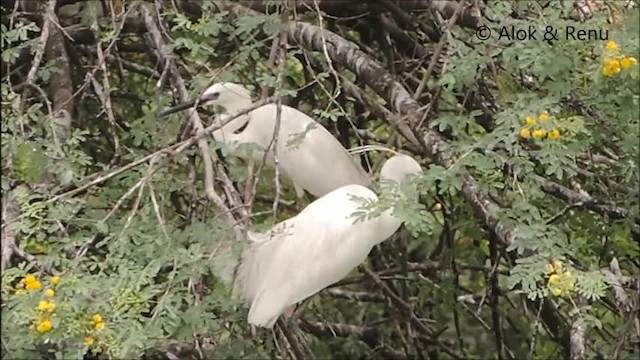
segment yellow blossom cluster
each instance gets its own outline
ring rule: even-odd
[[[33,291],[40,290],[42,287],[42,283],[37,279],[35,275],[29,274],[23,280],[25,288],[28,291]]]
[[[105,324],[101,315],[97,313],[92,316],[92,320],[95,326],[96,330],[102,330],[105,328]]]
[[[16,289],[16,295],[23,295],[30,291],[34,291],[41,290],[43,286],[42,282],[33,274],[29,274],[17,284]],[[46,289],[44,295],[47,297],[54,297],[56,292],[52,289]],[[60,281],[60,277],[56,275],[56,276],[51,277],[51,282],[52,286],[57,285]]]
[[[37,325],[36,330],[40,333],[45,333],[50,331],[53,329],[53,325],[52,321],[48,318],[43,318]]]
[[[42,312],[47,312],[51,313],[55,310],[56,306],[54,300],[42,300],[40,301],[39,301],[37,309]]]
[[[91,318],[91,323],[92,323],[95,330],[89,330],[84,339],[84,344],[88,346],[93,346],[96,341],[95,335],[95,331],[96,331],[100,331],[104,329],[105,327],[105,323],[103,318],[101,314],[97,313],[95,313]]]
[[[36,309],[40,311],[40,318],[37,324],[36,329],[39,333],[45,333],[51,331],[53,328],[53,324],[50,317],[52,316],[56,308],[55,300],[40,300]]]
[[[35,329],[40,333],[46,333],[52,330],[54,326],[51,318],[56,308],[56,304],[53,298],[54,298],[56,294],[55,290],[51,288],[48,288],[43,291],[42,295],[49,300],[40,300],[36,308],[39,312],[40,315],[38,320],[35,325]],[[29,274],[16,285],[16,294],[23,295],[30,291],[37,291],[43,288],[42,282],[33,274]],[[60,276],[52,276],[51,281],[52,287],[56,285],[60,282]]]
[[[561,134],[560,130],[556,128],[550,131],[537,127],[538,122],[543,123],[548,121],[551,117],[548,112],[544,111],[538,115],[537,119],[532,116],[527,116],[525,119],[525,123],[520,131],[520,137],[524,139],[532,138],[536,140],[540,140],[546,138],[552,140],[556,140],[560,138]]]
[[[52,319],[55,315],[55,311],[57,307],[55,302],[56,292],[55,287],[60,283],[61,279],[58,275],[52,276],[50,280],[50,287],[43,290],[43,282],[38,279],[35,274],[27,274],[16,286],[16,294],[22,295],[30,291],[44,290],[41,292],[43,299],[39,301],[37,306],[38,316],[32,328],[41,334],[48,333],[54,329],[54,323]],[[101,331],[105,329],[106,325],[102,315],[95,313],[91,317],[92,328],[95,329],[86,334],[84,338],[84,344],[88,346],[92,346],[96,343],[95,331]]]
[[[605,56],[603,60],[602,74],[608,77],[612,77],[616,76],[624,69],[629,69],[637,63],[637,59],[632,56],[625,56],[620,54],[620,46],[614,41],[612,40],[607,42],[605,52]]]
[[[564,268],[564,264],[560,260],[556,260],[551,263],[547,265],[548,285],[553,295],[558,297],[567,295],[571,293],[574,289],[576,281],[570,270]]]

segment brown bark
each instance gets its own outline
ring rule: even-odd
[[[49,92],[53,100],[54,117],[53,118],[55,131],[54,136],[59,140],[64,140],[69,134],[71,130],[72,115],[74,112],[75,103],[73,97],[73,86],[71,74],[71,68],[68,55],[65,46],[65,38],[58,24],[58,19],[51,5],[45,16],[50,17],[49,25],[49,38],[46,44],[45,51],[45,56],[48,61],[55,63],[56,70],[52,75],[50,79]],[[50,1],[55,4],[54,0]]]
[[[15,249],[17,248],[17,241],[16,234],[14,230],[14,222],[20,214],[19,205],[15,197],[16,190],[7,192],[2,201],[2,236],[0,240],[1,242],[1,254],[0,271],[3,271],[8,268],[15,253]]]

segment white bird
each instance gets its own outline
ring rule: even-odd
[[[272,327],[278,318],[285,310],[345,277],[349,272],[364,261],[373,247],[393,235],[402,224],[402,220],[395,216],[392,209],[388,209],[379,216],[356,222],[352,214],[362,209],[362,202],[353,198],[354,196],[375,201],[379,199],[372,190],[360,185],[353,184],[341,187],[312,202],[297,215],[276,225],[265,233],[249,233],[251,244],[244,250],[236,267],[228,266],[223,277],[228,282],[235,276],[234,290],[250,307],[248,318],[250,324],[263,327]],[[381,171],[380,178],[401,183],[406,182],[410,175],[421,173],[421,168],[417,162],[407,155],[397,154],[386,161]]]
[[[281,104],[280,125],[276,149],[280,169],[294,184],[298,198],[302,198],[304,189],[318,198],[342,186],[356,184],[372,188],[374,183],[370,177],[329,131],[301,111]],[[277,104],[267,104],[231,121],[212,134],[216,141],[226,144],[231,154],[258,162],[262,160],[263,156],[273,137],[276,124]],[[217,83],[208,88],[199,98],[199,104],[222,107],[215,120],[220,124],[229,114],[249,107],[252,103],[250,92],[241,85],[233,83]],[[184,104],[178,105],[161,113],[159,117],[192,107],[196,100]],[[252,151],[250,155],[242,151],[239,145],[255,143],[260,151]],[[275,166],[273,148],[266,157],[266,165]]]

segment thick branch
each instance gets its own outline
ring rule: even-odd
[[[62,140],[69,136],[71,129],[72,117],[75,105],[73,99],[73,84],[71,76],[71,67],[65,45],[65,38],[58,24],[58,19],[51,6],[45,16],[51,20],[48,23],[49,31],[50,35],[45,48],[45,54],[48,61],[55,61],[55,66],[58,70],[53,72],[50,81],[49,91],[53,99],[53,108],[55,116],[53,117],[54,125],[54,134],[57,139]]]
[[[20,212],[19,209],[19,205],[16,198],[15,193],[18,189],[15,189],[5,194],[1,204],[2,208],[2,236],[0,240],[2,245],[1,250],[1,254],[0,271],[3,271],[8,268],[15,253],[15,249],[17,246],[16,234],[14,230],[14,223],[18,217]]]
[[[585,341],[586,325],[583,316],[584,309],[586,304],[586,299],[579,295],[576,300],[577,306],[579,310],[574,313],[571,320],[570,349],[570,356],[571,360],[581,360],[586,359],[585,348],[586,350]]]

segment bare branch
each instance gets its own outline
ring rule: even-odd
[[[585,348],[585,341],[586,325],[582,313],[586,304],[586,299],[578,294],[576,301],[577,308],[571,320],[570,349],[570,360],[581,360],[586,359]]]
[[[205,186],[205,191],[209,199],[228,217],[232,224],[236,224],[232,214],[220,196],[214,191],[214,183],[213,162],[211,156],[211,152],[204,136],[204,127],[196,111],[189,111],[190,120],[194,127],[199,138],[197,142],[200,151],[204,166]],[[167,54],[170,54],[168,47],[164,43],[163,38],[148,6],[143,6],[142,10],[146,25],[153,39],[158,52],[159,57],[164,59],[165,64],[167,64],[173,83],[177,90],[180,101],[185,103],[190,99],[184,82],[172,58]],[[240,232],[238,236],[240,239]]]
[[[15,193],[20,190],[27,191],[23,185],[22,189],[18,188],[11,191],[7,192],[2,200],[1,207],[2,205],[2,238],[0,239],[2,244],[1,251],[1,264],[0,271],[3,271],[8,268],[14,255],[17,244],[16,234],[14,228],[15,224],[14,224],[19,215],[19,205],[17,201]]]

